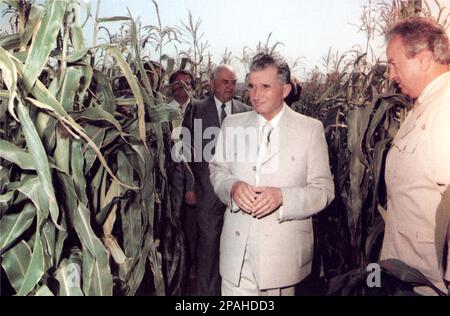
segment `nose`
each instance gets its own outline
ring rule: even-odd
[[[397,75],[395,69],[392,68],[394,67],[389,67],[388,74],[389,79],[395,81],[396,81]]]
[[[256,87],[254,87],[252,91],[253,93],[253,99],[255,100],[259,100],[261,95],[260,91],[261,90]]]

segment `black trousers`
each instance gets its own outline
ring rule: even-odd
[[[186,256],[186,263],[188,272],[196,269],[196,252],[198,236],[197,211],[195,206],[188,205],[183,202],[182,209],[182,225],[185,236]]]
[[[220,296],[221,292],[221,278],[219,272],[219,257],[220,237],[223,225],[223,218],[226,207],[217,199],[213,206],[207,208],[197,207],[198,238],[197,247],[197,295],[206,296]]]

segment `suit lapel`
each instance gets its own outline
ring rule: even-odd
[[[254,111],[250,111],[247,120],[243,125],[242,127],[251,131],[251,130],[256,128],[256,135],[258,138],[258,129],[257,129],[259,125],[258,114]],[[250,152],[250,150],[256,150],[257,144],[258,143],[250,143],[253,142],[258,141],[258,139],[255,140],[254,137],[247,135],[246,134],[245,139],[245,150],[246,150],[249,157],[253,157],[253,154],[256,158],[256,152]]]
[[[231,102],[231,114],[234,114],[238,112],[236,112],[237,108],[236,110],[236,105],[233,99]]]
[[[262,164],[263,165],[270,161],[274,156],[279,154],[283,149],[289,146],[290,136],[292,135],[291,131],[292,127],[291,121],[292,113],[290,113],[291,109],[287,107],[280,120],[274,133],[277,133],[277,135],[272,135],[275,137],[271,137],[270,150],[269,154],[264,157]]]
[[[217,108],[215,103],[214,96],[211,96],[208,100],[206,111],[207,123],[209,126],[213,126],[220,127],[220,123],[218,115]]]

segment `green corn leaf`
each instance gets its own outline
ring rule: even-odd
[[[56,236],[56,229],[51,220],[47,220],[43,226],[42,231],[42,238],[44,255],[45,265],[47,267],[51,267],[55,265],[57,258],[55,254]],[[39,193],[42,194],[41,190]]]
[[[20,34],[12,34],[8,35],[4,35],[0,37],[0,47],[1,47],[6,50],[14,50],[19,48],[20,46]]]
[[[79,93],[78,98],[80,105],[84,103],[84,99],[87,92],[92,82],[93,75],[93,71],[92,67],[88,66],[78,66],[77,69],[82,72],[80,73],[82,74],[80,84]]]
[[[26,274],[20,289],[17,294],[20,296],[24,296],[29,294],[40,280],[44,273],[45,266],[44,259],[44,255],[42,243],[41,238],[39,231],[37,231],[36,237],[34,243],[33,252],[30,263],[28,266]]]
[[[108,129],[106,132],[104,140],[102,144],[100,145],[104,148],[116,143],[118,141],[119,141],[120,136],[120,132],[115,129]],[[138,138],[135,138],[136,142],[140,142]]]
[[[370,122],[370,124],[367,130],[367,138],[369,141],[373,137],[376,130],[377,129],[388,112],[395,104],[383,100],[379,106]],[[370,149],[371,144],[368,140],[366,143],[366,150]]]
[[[162,259],[162,255],[158,249],[159,244],[159,240],[155,240],[151,239],[150,242],[150,252],[148,258],[150,262],[151,269],[153,273],[157,296],[164,296],[166,293],[165,285],[164,281],[164,277],[162,273],[162,265],[163,267]]]
[[[37,173],[42,184],[42,190],[44,193],[46,198],[41,201],[41,206],[44,210],[48,208],[50,212],[50,215],[55,225],[59,229],[61,229],[57,222],[59,214],[59,210],[54,191],[47,155],[38,134],[34,125],[23,104],[19,101],[18,106],[18,112],[20,121],[27,143],[30,154],[33,155]]]
[[[4,140],[0,140],[0,157],[13,163],[17,165],[24,170],[36,170],[34,161],[32,156],[27,152],[24,149],[20,148],[13,144]]]
[[[85,46],[84,40],[83,29],[84,28],[77,26],[75,26],[70,28],[70,38],[74,47],[76,50],[78,52],[82,50],[84,50]],[[82,54],[85,55],[87,51]]]
[[[11,284],[17,293],[19,292],[25,279],[26,273],[31,260],[32,254],[30,246],[23,240],[2,255],[2,259],[1,264]]]
[[[121,209],[122,229],[124,241],[124,248],[128,257],[135,258],[140,249],[142,232],[142,219],[140,207],[134,203],[131,205],[124,205]],[[118,174],[122,179],[128,183],[132,183],[133,179],[133,168],[128,159],[123,152],[119,152],[117,157],[118,165]]]
[[[2,0],[2,2],[9,6],[10,6],[18,11],[20,11],[22,9],[19,1],[15,0]]]
[[[54,296],[54,295],[49,288],[45,285],[43,285],[37,290],[36,291],[35,296]]]
[[[43,7],[36,5],[32,5],[28,18],[26,25],[25,31],[21,39],[21,44],[19,44],[23,47],[26,47],[42,20],[44,12]]]
[[[15,64],[11,58],[11,55],[7,51],[0,47],[0,68],[2,75],[2,77],[7,87],[9,92],[8,111],[13,117],[15,119],[18,121],[18,119],[14,111],[14,102],[16,97],[17,79],[17,70]]]
[[[77,121],[81,119],[87,120],[92,122],[96,122],[103,121],[108,123],[115,127],[120,133],[120,134],[123,138],[123,134],[122,127],[118,121],[114,118],[114,116],[100,108],[94,107],[96,108],[87,108],[80,112],[71,114],[73,115],[71,116]]]
[[[182,118],[180,113],[178,110],[166,103],[160,103],[154,106],[146,108],[149,115],[149,122],[154,123],[170,122],[174,120],[181,120]],[[136,100],[132,98],[121,98],[116,100],[118,105],[125,105],[132,106],[136,104]]]
[[[44,16],[37,32],[35,33],[25,65],[23,79],[26,91],[31,91],[36,81],[41,73],[56,42],[56,38],[60,30],[61,24],[65,13],[66,1],[56,0],[49,0],[46,5],[46,10]]]
[[[72,171],[72,175],[75,187],[79,201],[86,204],[88,203],[88,200],[86,192],[86,180],[83,173],[83,163],[84,161],[82,153],[81,146],[80,142],[73,142],[71,148],[72,153],[70,163]]]
[[[9,208],[12,203],[13,199],[14,199],[15,191],[10,191],[6,193],[1,195],[0,196],[0,217],[4,216],[3,215]],[[2,182],[4,180],[0,178],[0,182]]]
[[[438,288],[430,281],[419,271],[413,268],[401,261],[396,259],[386,259],[388,260],[383,260],[379,262],[380,266],[391,274],[395,277],[402,281],[416,286],[423,285],[431,287],[438,295],[442,296],[446,296],[446,293],[443,292]]]
[[[106,50],[114,57],[122,71],[125,75],[129,85],[137,101],[138,111],[139,133],[141,139],[145,147],[147,147],[146,139],[145,116],[145,109],[143,99],[139,85],[129,65],[125,60],[117,47],[110,47]]]
[[[55,162],[58,168],[66,172],[66,173],[70,173],[69,167],[70,163],[70,139],[66,137],[61,135],[61,133],[58,129],[56,132],[56,146],[55,150],[54,155]]]
[[[83,291],[86,295],[111,296],[113,284],[112,277],[109,265],[109,257],[107,252],[101,241],[95,234],[91,227],[89,211],[83,204],[79,204],[74,214],[74,226],[80,240],[84,249],[86,249],[83,254]]]
[[[125,184],[120,181],[114,174],[108,165],[105,159],[100,150],[92,140],[85,133],[83,128],[76,123],[70,116],[65,117],[60,115],[49,105],[41,102],[37,100],[31,98],[27,98],[27,101],[29,101],[34,105],[40,108],[48,111],[62,122],[67,126],[70,126],[71,129],[68,129],[68,132],[70,132],[72,128],[81,138],[83,138],[94,151],[102,164],[108,172],[111,177],[120,184],[126,187],[133,189],[138,189],[135,187],[129,187]],[[72,136],[79,138],[78,136],[72,133]],[[65,111],[62,109],[63,113]]]
[[[73,181],[72,176],[66,173],[57,171],[57,175],[59,184],[61,188],[58,192],[59,200],[61,204],[61,209],[62,209],[60,222],[62,227],[66,228],[66,231],[62,231],[60,230],[56,232],[56,239],[55,250],[56,262],[60,262],[59,261],[60,256],[63,249],[64,243],[68,235],[67,231],[68,232],[72,230],[73,226],[73,214],[78,204],[78,199],[77,195]]]
[[[66,70],[63,82],[60,92],[61,92],[59,99],[61,105],[67,113],[74,110],[74,103],[75,95],[79,88],[81,76],[81,71],[72,67],[70,67]]]
[[[116,104],[116,99],[113,92],[109,79],[106,75],[101,72],[95,69],[93,77],[97,84],[100,95],[99,95],[101,102],[101,106],[107,113],[113,114],[115,109],[114,105]]]
[[[87,56],[87,54],[89,51],[89,49],[83,49],[72,52],[66,57],[66,61],[69,63],[74,63],[79,61],[83,59]],[[62,56],[60,55],[59,54],[58,59],[62,59]]]
[[[9,214],[2,217],[0,221],[0,253],[3,253],[5,249],[9,246],[30,227],[35,216],[37,211],[35,207],[32,203],[27,203],[24,207],[19,213]]]
[[[37,210],[38,217],[38,221],[39,225],[42,223],[48,214],[48,210],[46,213],[42,208],[38,193],[42,186],[41,182],[38,176],[25,176],[21,182],[20,187],[16,189],[27,197],[33,203]]]
[[[86,133],[89,137],[95,143],[98,148],[101,148],[104,144],[105,134],[110,131],[105,128],[92,125],[85,125],[85,129]],[[84,169],[84,173],[87,174],[91,169],[95,162],[97,158],[96,154],[92,148],[88,146],[86,146],[83,151],[83,155],[85,162]],[[117,132],[117,137],[119,137],[119,131],[113,130]]]

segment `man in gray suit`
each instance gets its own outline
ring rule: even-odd
[[[187,193],[197,201],[196,208],[198,228],[197,255],[197,295],[203,295],[216,296],[220,295],[219,250],[220,233],[222,229],[225,207],[215,194],[209,179],[209,170],[208,165],[214,153],[216,143],[221,124],[225,117],[235,113],[250,111],[249,107],[234,99],[237,79],[234,71],[229,65],[220,65],[214,69],[211,75],[211,96],[201,101],[193,103],[192,110],[189,117],[184,118],[184,126],[189,129],[191,138],[190,145],[193,150],[192,161],[190,165],[195,179],[195,186],[193,191]]]
[[[210,164],[211,180],[214,190],[222,202],[227,205],[220,245],[220,272],[222,279],[222,295],[295,295],[295,285],[305,278],[311,270],[313,244],[312,215],[324,209],[334,198],[334,186],[330,171],[327,146],[321,122],[294,112],[282,101],[290,92],[290,69],[284,60],[277,56],[260,53],[253,58],[248,79],[248,89],[254,111],[231,116],[224,121],[217,142],[215,155]]]

